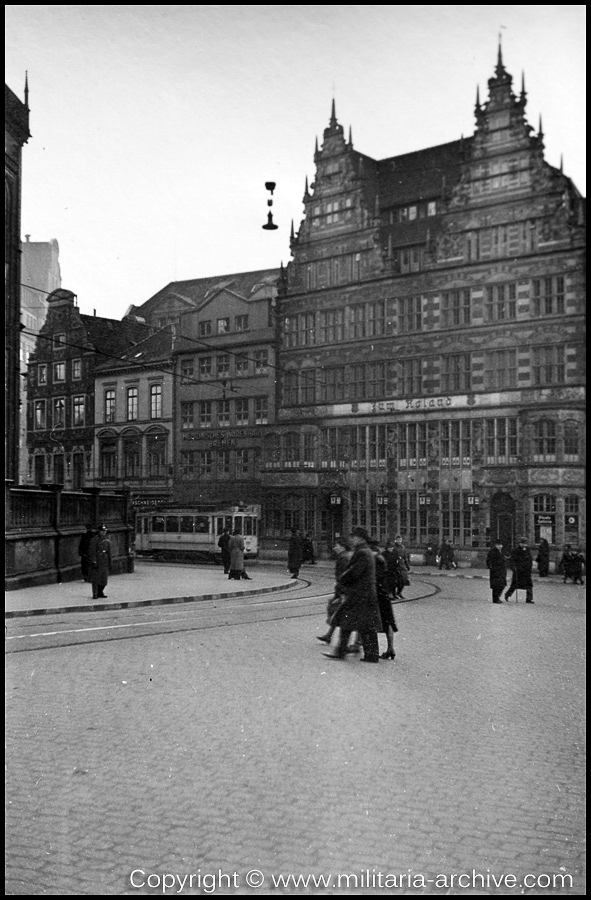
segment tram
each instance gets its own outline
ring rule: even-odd
[[[245,546],[244,559],[252,559],[258,557],[260,505],[220,508],[160,507],[150,510],[143,510],[136,514],[136,553],[172,559],[203,559],[217,562],[221,560],[218,540],[224,529],[229,528],[231,533],[237,530],[244,538]]]

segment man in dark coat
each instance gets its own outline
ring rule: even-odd
[[[230,570],[231,556],[229,545],[230,543],[230,531],[229,527],[225,527],[218,541],[218,546],[220,549],[221,559],[224,570],[224,574],[228,574]]]
[[[492,593],[492,603],[502,603],[501,595],[507,584],[507,567],[504,555],[502,549],[502,541],[497,539],[487,554],[486,563],[489,570],[489,581]]]
[[[538,573],[540,577],[547,577],[549,573],[550,553],[550,547],[547,539],[542,538],[539,543],[537,560],[538,566]]]
[[[354,549],[348,565],[341,575],[338,583],[345,596],[344,601],[334,616],[333,624],[341,629],[339,642],[334,652],[330,652],[323,654],[332,659],[341,659],[345,657],[348,643],[352,632],[357,630],[364,652],[361,661],[375,663],[379,662],[379,649],[377,633],[382,627],[377,599],[376,584],[376,571],[374,555],[368,545],[369,537],[365,529],[356,526],[352,531],[350,542]]]
[[[291,530],[288,548],[288,555],[287,566],[292,578],[297,578],[302,564],[302,558],[303,554],[302,549],[302,539],[296,528],[292,528]]]
[[[533,598],[533,583],[532,579],[533,559],[530,551],[527,545],[527,539],[523,536],[519,541],[511,556],[512,580],[509,588],[505,595],[505,600],[508,600],[516,590],[525,589],[526,593],[526,603],[534,603]]]
[[[111,543],[107,535],[107,525],[102,525],[96,535],[90,540],[89,551],[90,568],[92,587],[92,593],[93,599],[101,598],[105,598],[104,589],[108,582],[108,578],[112,565]]]
[[[89,553],[90,543],[94,534],[94,529],[92,525],[87,524],[85,533],[81,538],[79,544],[78,551],[80,558],[81,571],[82,577],[85,582],[89,582],[91,580],[90,575],[90,562]]]

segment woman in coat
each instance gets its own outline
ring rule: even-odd
[[[375,561],[374,556],[368,545],[369,538],[367,532],[362,527],[355,527],[351,532],[352,555],[347,567],[340,577],[339,582],[340,589],[344,592],[345,598],[341,606],[334,615],[333,624],[341,629],[339,642],[334,652],[324,653],[329,659],[344,659],[347,647],[352,631],[358,631],[364,651],[363,661],[375,663],[379,662],[379,649],[377,633],[382,627],[377,599]]]
[[[229,541],[228,547],[230,554],[230,567],[228,576],[229,580],[239,580],[244,577],[245,573],[244,566],[244,556],[245,544],[243,536],[238,529],[234,529]]]
[[[496,540],[494,544],[490,549],[487,555],[486,564],[489,570],[489,581],[492,593],[492,603],[502,603],[501,595],[507,584],[507,567],[505,557],[502,550],[503,545],[501,540]]]
[[[378,541],[371,540],[369,545],[374,555],[376,567],[376,588],[378,604],[382,626],[381,630],[386,634],[387,648],[385,652],[380,655],[380,659],[395,659],[395,654],[393,641],[394,633],[398,631],[388,589],[387,566]]]

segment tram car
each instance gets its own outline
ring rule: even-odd
[[[245,546],[244,559],[252,559],[258,557],[259,543],[260,505],[208,509],[184,507],[161,507],[136,513],[136,554],[174,560],[192,559],[220,562],[221,558],[218,541],[225,527],[229,528],[231,534],[237,530],[244,538]]]

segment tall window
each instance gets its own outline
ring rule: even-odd
[[[441,525],[443,536],[450,537],[457,546],[470,546],[472,538],[472,507],[468,506],[466,497],[460,491],[443,491],[440,495]]]
[[[230,450],[219,449],[217,456],[217,473],[219,478],[230,477]]]
[[[405,396],[417,396],[423,393],[423,383],[422,368],[423,362],[422,358],[416,358],[412,359],[404,359],[400,361],[400,375],[401,393]]]
[[[195,424],[194,420],[195,404],[193,401],[181,401],[181,429],[189,429],[193,428]]]
[[[217,373],[218,377],[224,377],[229,375],[230,371],[230,356],[227,354],[219,354],[217,357]]]
[[[235,401],[235,408],[236,426],[245,426],[249,424],[249,403],[248,399],[240,399]]]
[[[104,419],[105,423],[110,423],[115,422],[116,411],[115,400],[115,389],[108,389],[104,391]]]
[[[153,419],[162,419],[162,385],[158,384],[154,384],[150,386],[150,418]]]
[[[235,358],[235,375],[240,376],[247,375],[249,371],[249,365],[250,361],[247,355],[239,354]]]
[[[266,435],[263,441],[263,452],[264,464],[266,468],[279,468],[281,465],[281,457],[279,436],[275,433]]]
[[[459,353],[446,355],[441,357],[441,388],[443,392],[471,391],[471,355],[468,353]]]
[[[288,406],[297,404],[298,400],[298,372],[289,371],[284,373],[283,380],[283,403]]]
[[[505,284],[494,285],[486,287],[485,310],[485,315],[486,321],[502,321],[516,318],[517,306],[517,283],[509,283]]]
[[[166,435],[160,433],[156,434],[149,434],[147,437],[147,448],[148,476],[152,478],[156,477],[160,478],[166,476]]]
[[[326,370],[326,400],[329,402],[337,402],[343,400],[345,396],[346,379],[345,378],[345,366],[339,366],[337,367],[331,367]]]
[[[127,389],[127,421],[134,421],[138,419],[138,387],[131,387]]]
[[[248,315],[240,315],[235,317],[235,330],[238,332],[243,332],[248,330],[249,324],[249,319]]]
[[[112,479],[116,478],[117,472],[117,446],[115,440],[109,439],[100,441],[99,462],[99,467],[100,477],[104,479]]]
[[[441,324],[443,328],[462,326],[470,323],[471,316],[470,303],[470,289],[457,289],[455,290],[443,292],[441,306]]]
[[[349,399],[353,401],[357,401],[365,399],[367,395],[366,367],[363,362],[358,364],[354,364],[349,367],[348,387]]]
[[[85,426],[85,399],[84,395],[79,395],[72,398],[72,425],[76,427]]]
[[[34,407],[34,428],[37,430],[44,430],[46,427],[46,400],[40,400],[35,402]]]
[[[547,385],[551,386],[564,383],[565,379],[565,350],[563,345],[551,345],[549,346],[533,347],[533,384],[538,386],[541,385]]]
[[[47,365],[43,364],[39,364],[37,371],[38,379],[38,384],[47,384]]]
[[[54,398],[52,402],[52,428],[61,428],[65,427],[65,398],[62,397],[58,398]]]
[[[199,420],[200,427],[205,428],[210,428],[212,425],[213,405],[212,401],[200,401]]]
[[[181,383],[187,383],[193,380],[194,374],[194,357],[181,358]]]
[[[298,330],[298,316],[289,316],[284,318],[283,335],[283,343],[285,348],[292,348],[297,346]]]
[[[254,352],[255,370],[255,374],[259,375],[263,374],[267,374],[269,362],[268,357],[268,349],[258,350]]]
[[[180,472],[182,480],[192,480],[195,478],[197,471],[197,451],[190,450],[192,451],[181,451],[180,460]]]
[[[211,377],[212,373],[212,356],[203,356],[199,358],[199,374],[200,378],[205,379]]]
[[[72,359],[72,376],[73,380],[80,380],[82,376],[82,366],[81,359]]]
[[[245,477],[249,475],[249,461],[250,457],[249,450],[245,448],[238,448],[236,452],[236,477]]]
[[[384,362],[367,363],[367,380],[369,392],[369,397],[374,399],[383,397],[387,394],[386,381],[387,364]],[[343,390],[345,380],[343,368]]]
[[[499,390],[515,388],[517,385],[517,351],[514,349],[503,349],[487,351],[484,358],[484,386],[486,390]]]
[[[285,463],[287,468],[299,467],[300,463],[300,435],[296,432],[290,432],[285,434],[284,441],[284,449]]]
[[[402,467],[426,467],[427,463],[427,428],[426,423],[410,423],[398,425],[398,464]]]
[[[61,382],[65,381],[66,367],[65,362],[53,363],[53,382]]]
[[[302,435],[302,458],[303,466],[310,468],[314,467],[315,461],[315,434],[310,432],[304,432]]]
[[[335,343],[344,340],[344,333],[345,313],[343,308],[331,309],[320,312],[319,333],[320,343]],[[357,335],[351,333],[352,337]]]
[[[128,436],[123,439],[123,454],[124,478],[138,478],[141,474],[141,441],[140,436]]]
[[[199,452],[199,473],[200,477],[210,477],[213,473],[213,452],[210,450],[203,450]]]
[[[534,461],[538,462],[549,461],[554,462],[556,459],[556,423],[548,419],[541,419],[534,423],[533,455]]]
[[[301,401],[304,404],[314,404],[316,399],[316,380],[317,374],[315,369],[308,368],[301,370],[300,375]]]
[[[213,335],[213,328],[211,320],[204,320],[199,322],[198,331],[200,337],[207,337]]]
[[[356,339],[366,337],[365,304],[357,304],[350,307],[350,337]]]
[[[409,543],[421,546],[427,542],[427,507],[421,502],[422,498],[418,491],[399,492],[398,498],[399,512],[398,531],[403,535]]]
[[[486,463],[504,465],[517,463],[518,451],[518,418],[496,418],[485,420],[485,453]]]
[[[565,309],[565,289],[564,276],[556,276],[540,279],[534,279],[532,282],[532,314],[537,317],[547,315],[563,314]]]
[[[217,423],[218,427],[229,427],[230,423],[230,400],[219,400],[217,406]]]
[[[258,425],[268,423],[268,399],[265,397],[257,397],[255,400],[255,423]]]
[[[578,462],[580,451],[580,432],[578,422],[574,420],[567,420],[564,424],[564,458],[565,462]]]
[[[398,329],[399,333],[403,333],[414,332],[422,330],[422,300],[421,296],[401,298],[398,299]]]
[[[371,302],[367,306],[367,317],[368,315],[367,329],[369,337],[385,335],[385,325],[386,319],[385,300]]]
[[[305,313],[300,316],[299,325],[300,323],[299,344],[302,346],[307,346],[315,344],[316,332],[316,320],[315,313]]]

